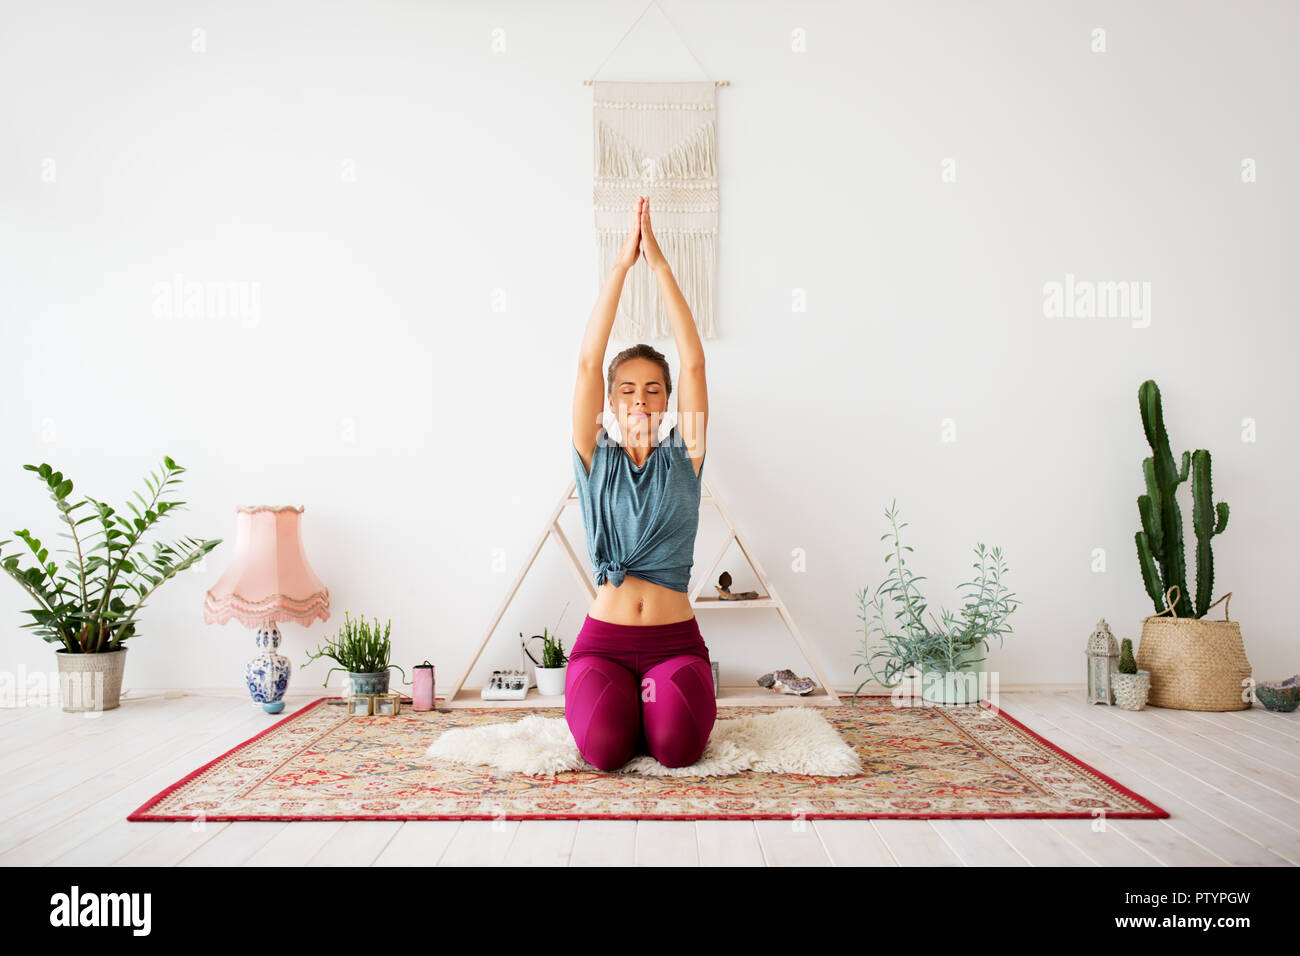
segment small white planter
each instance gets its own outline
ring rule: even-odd
[[[557,668],[551,668],[535,667],[538,693],[543,696],[563,696],[565,691],[567,669],[567,665]]]
[[[1150,674],[1148,670],[1139,670],[1136,674],[1112,673],[1111,678],[1111,685],[1116,705],[1125,710],[1136,711],[1144,709],[1150,690]]]

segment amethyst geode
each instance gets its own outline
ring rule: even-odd
[[[1257,698],[1268,710],[1280,712],[1294,712],[1300,702],[1300,673],[1283,681],[1277,682],[1262,682],[1256,685],[1255,692]]]

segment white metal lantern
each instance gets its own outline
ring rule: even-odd
[[[1111,675],[1117,671],[1120,651],[1118,644],[1106,621],[1102,618],[1089,639],[1086,652],[1088,669],[1087,676],[1088,702],[1114,705],[1114,698],[1111,683]]]

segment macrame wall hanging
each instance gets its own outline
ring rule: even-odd
[[[593,82],[594,143],[594,203],[599,285],[603,284],[625,240],[638,196],[649,197],[652,229],[693,316],[702,339],[716,338],[717,322],[715,293],[718,267],[718,195],[716,117],[716,83],[710,82]],[[670,336],[671,327],[656,277],[642,256],[629,272],[613,330],[614,337],[632,340]]]
[[[717,337],[716,291],[718,266],[717,87],[730,85],[729,81],[677,82],[597,82],[595,76],[614,53],[612,49],[584,85],[593,86],[594,165],[594,209],[597,252],[597,289],[603,286],[628,233],[638,195],[649,197],[652,230],[704,340]],[[672,331],[657,279],[642,256],[627,276],[612,331],[614,337],[629,340],[667,337]],[[617,49],[654,6],[707,77],[708,73],[657,1],[651,0],[613,48]]]

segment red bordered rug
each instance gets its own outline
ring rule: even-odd
[[[500,773],[487,766],[430,765],[423,752],[446,729],[515,720],[530,713],[563,718],[563,707],[533,709],[467,708],[418,713],[405,708],[399,716],[349,716],[337,698],[320,698],[173,784],[127,816],[129,821],[587,819],[652,819],[1091,818],[1166,818],[1169,813],[1061,749],[987,702],[971,707],[897,706],[889,696],[859,697],[857,704],[817,708],[861,757],[864,774],[840,777],[747,772],[724,777],[692,777],[577,771],[545,776]],[[718,707],[718,718],[771,711],[774,707]]]

